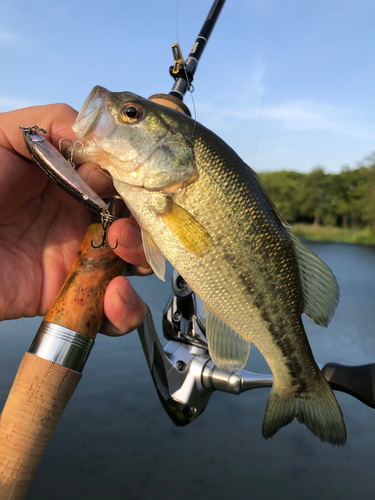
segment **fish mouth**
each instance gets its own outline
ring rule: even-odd
[[[76,140],[84,140],[96,129],[103,115],[103,111],[107,109],[108,90],[100,86],[96,86],[92,90],[80,110],[76,120],[72,128],[76,136]]]

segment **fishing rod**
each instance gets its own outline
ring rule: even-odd
[[[179,111],[191,117],[190,111],[182,101],[187,91],[191,89],[193,80],[198,64],[226,0],[215,0],[212,5],[207,17],[193,45],[188,57],[185,61],[178,43],[172,45],[172,50],[174,58],[174,65],[170,67],[170,74],[175,81],[171,91],[167,94],[154,94],[148,98],[153,101]]]
[[[104,295],[107,285],[115,276],[126,273],[127,264],[118,257],[106,243],[106,233],[112,217],[123,217],[129,213],[121,199],[116,198],[107,203],[99,199],[71,168],[61,154],[50,145],[38,132],[46,132],[37,126],[21,127],[26,144],[32,157],[47,175],[63,189],[98,214],[101,220],[93,222],[88,228],[73,266],[58,296],[44,318],[33,342],[22,360],[0,418],[0,500],[22,500],[26,495],[43,454],[58,422],[81,379],[83,369],[91,351],[104,317]],[[225,1],[215,0],[204,25],[192,50],[189,64],[182,63],[183,73],[176,73],[175,89],[170,95],[160,94],[163,104],[190,115],[188,108],[182,102],[183,95],[190,86],[197,64]],[[93,243],[99,240],[103,243],[97,246]],[[187,77],[185,92],[183,81]],[[158,102],[156,94],[153,100]]]
[[[1,416],[0,427],[0,463],[2,467],[0,478],[0,499],[5,500],[20,500],[25,497],[46,447],[59,420],[82,376],[82,371],[90,353],[104,316],[103,303],[105,289],[114,276],[125,273],[127,265],[105,245],[105,235],[110,220],[101,218],[101,222],[93,222],[88,229],[75,262],[56,300],[48,312],[29,350],[24,356]],[[256,387],[270,387],[273,376],[217,369],[209,355],[205,333],[205,321],[201,302],[179,275],[175,272],[172,284],[173,293],[164,312],[163,331],[168,343],[163,350],[149,311],[145,320],[139,328],[139,333],[146,358],[157,391],[164,408],[176,425],[185,425],[196,419],[204,410],[214,390],[237,394]],[[191,66],[183,62],[182,71],[176,67],[175,83],[170,94],[157,94],[150,97],[156,101],[160,95],[163,104],[190,115],[183,101],[184,92],[189,88],[200,57],[224,2],[215,1],[203,28],[191,57]],[[350,393],[370,406],[375,407],[374,394],[374,365],[359,367],[340,367],[331,365],[323,367],[323,372],[334,388]],[[61,160],[58,154],[44,149],[36,131],[32,132],[33,127],[24,127],[25,140],[32,142],[39,165],[51,175],[51,168]],[[71,194],[79,180],[66,179],[54,172],[54,180]],[[100,215],[110,209],[109,203],[91,200]],[[77,199],[93,196],[83,185]],[[124,217],[124,204],[119,211],[114,210],[114,215]],[[92,245],[101,238],[104,245]],[[174,48],[175,62],[178,52]]]
[[[226,0],[216,0],[213,4],[209,13],[195,41],[188,57],[185,62],[178,44],[172,45],[173,53],[175,57],[175,65],[170,67],[170,75],[176,80],[170,93],[168,94],[182,100],[186,92],[190,89],[197,66],[218,18]]]

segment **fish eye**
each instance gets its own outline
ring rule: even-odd
[[[132,123],[138,120],[142,117],[143,113],[143,108],[140,104],[136,103],[131,103],[131,102],[123,105],[122,110],[122,116],[125,121],[125,122]]]

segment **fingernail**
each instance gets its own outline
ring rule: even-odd
[[[123,301],[126,305],[130,306],[134,303],[136,299],[136,295],[133,289],[129,283],[130,282],[124,281],[118,290],[118,293]]]
[[[138,249],[142,247],[142,239],[140,229],[134,226],[130,223],[127,223],[122,230],[120,241],[120,244],[130,249]]]

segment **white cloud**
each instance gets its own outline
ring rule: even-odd
[[[198,114],[204,115],[206,122],[223,125],[226,129],[230,129],[233,124],[233,120],[276,122],[285,129],[299,131],[329,131],[333,133],[369,140],[375,136],[374,125],[367,123],[356,118],[352,110],[314,101],[291,101],[281,104],[258,106],[244,105],[240,102],[233,102],[230,107],[218,106],[212,103],[197,103]]]
[[[265,72],[263,69],[259,68],[254,70],[249,79],[250,89],[254,90],[257,94],[263,95],[265,91]]]
[[[20,40],[21,38],[16,34],[5,29],[1,27],[0,28],[0,44],[3,45],[9,42],[15,42]]]
[[[0,112],[4,112],[13,110],[26,107],[33,106],[41,104],[41,103],[26,98],[20,97],[14,97],[10,96],[0,95]]]
[[[275,120],[280,122],[283,127],[292,130],[302,130],[329,131],[336,134],[349,136],[368,140],[374,137],[374,126],[355,117],[355,112],[347,108],[343,108],[324,103],[309,101],[296,101],[282,105],[266,107],[263,111],[263,115],[265,119]]]

